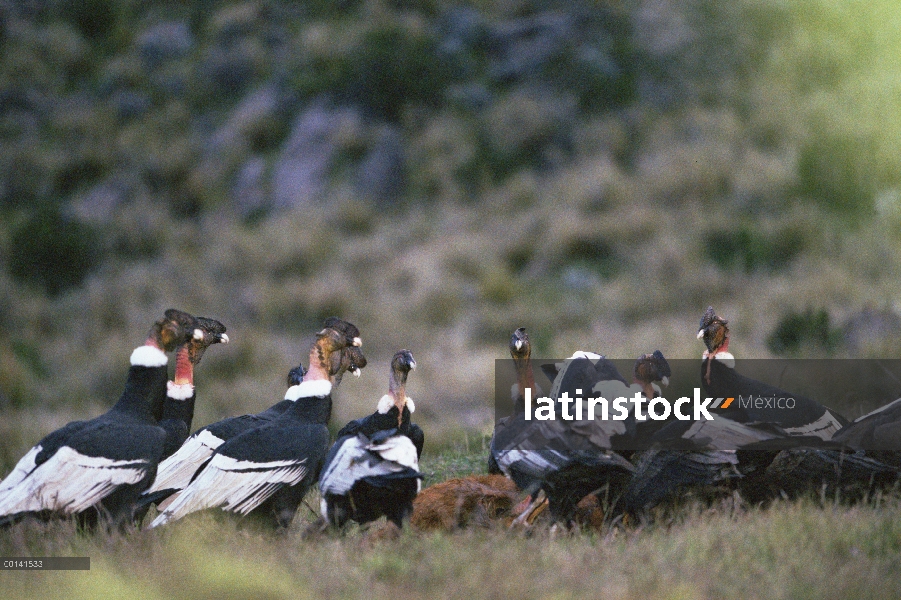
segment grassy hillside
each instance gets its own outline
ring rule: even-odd
[[[708,507],[687,503],[677,518],[641,528],[609,529],[572,534],[553,533],[542,524],[529,535],[500,528],[468,530],[452,534],[421,534],[406,530],[397,541],[379,541],[372,533],[351,529],[345,534],[304,540],[302,530],[312,517],[303,505],[293,530],[279,537],[237,528],[232,521],[203,513],[156,530],[120,535],[79,536],[67,522],[44,526],[21,524],[0,536],[0,554],[7,556],[90,556],[91,571],[2,572],[3,590],[11,597],[121,598],[214,597],[304,598],[339,597],[414,598],[440,593],[444,597],[527,598],[551,597],[670,598],[894,598],[901,583],[901,499],[893,494],[867,504],[851,507],[828,499],[776,504],[766,509],[735,506],[730,500]],[[423,467],[441,480],[473,471],[484,456],[456,451],[425,459]]]
[[[801,2],[542,2],[415,3],[372,0],[302,3],[214,1],[191,3],[96,0],[0,1],[0,433],[0,473],[42,435],[70,420],[102,413],[120,391],[129,353],[163,309],[173,306],[225,321],[233,344],[209,351],[198,371],[198,425],[235,413],[260,410],[282,396],[286,371],[302,359],[322,318],[337,314],[360,325],[371,362],[361,381],[346,381],[337,395],[336,423],[369,411],[383,392],[389,357],[406,346],[420,364],[409,385],[434,449],[491,430],[492,359],[504,357],[509,333],[525,325],[542,356],[565,355],[580,347],[628,358],[658,347],[671,357],[694,357],[702,350],[692,334],[702,310],[711,303],[734,325],[733,349],[739,356],[895,356],[899,352],[897,282],[901,273],[898,80],[892,67],[901,36],[893,3],[808,0]]]

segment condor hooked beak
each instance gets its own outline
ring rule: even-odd
[[[228,344],[229,342],[229,338],[226,334],[222,333],[224,334],[219,334],[219,343]]]
[[[415,370],[416,368],[416,364],[415,360],[412,360],[409,362],[410,370]]]
[[[664,376],[661,380],[661,385],[664,385],[662,386],[667,387],[669,384],[669,378],[666,376]]]
[[[362,341],[360,337],[354,337],[352,342],[352,346],[357,347],[361,347],[362,345]]]
[[[360,377],[362,373],[362,371],[357,365],[353,364],[351,364],[351,365],[348,369],[349,372],[356,377]]]
[[[697,335],[697,339],[702,339],[704,334],[704,329],[700,329]]]
[[[521,350],[521,349],[523,345],[523,341],[521,340],[516,340],[515,345],[514,343],[515,348],[517,351]]]

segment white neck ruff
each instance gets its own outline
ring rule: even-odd
[[[285,400],[295,401],[301,398],[314,397],[323,397],[331,394],[332,385],[330,381],[326,380],[313,380],[309,381],[304,381],[299,384],[289,387],[285,395]]]
[[[165,353],[161,350],[152,346],[144,345],[135,349],[131,355],[130,362],[132,366],[155,367],[159,367],[167,365],[168,359]]]
[[[735,359],[734,355],[727,351],[722,351],[718,352],[714,355],[714,359],[719,361],[729,368],[735,368]],[[709,356],[709,352],[705,351],[702,356],[702,359],[706,360]]]
[[[385,394],[379,401],[377,408],[377,412],[380,414],[387,414],[395,404],[394,403],[394,398],[389,394]],[[407,407],[412,414],[415,410],[415,405],[413,401],[410,397],[406,397],[405,400]]]
[[[167,397],[174,400],[187,400],[194,396],[194,385],[189,383],[177,384],[171,380],[167,382]]]

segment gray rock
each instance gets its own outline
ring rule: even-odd
[[[238,170],[232,192],[234,203],[240,215],[244,218],[251,217],[269,209],[271,204],[270,200],[265,192],[266,180],[265,182],[266,162],[261,156],[253,156],[244,162]]]
[[[360,195],[369,197],[381,203],[390,203],[394,201],[402,194],[404,185],[404,149],[402,136],[398,128],[390,126],[384,126],[375,133],[373,141],[367,153],[357,168],[356,175],[356,186]]]
[[[66,210],[66,214],[84,222],[96,225],[104,225],[112,223],[115,210],[127,203],[133,195],[129,185],[124,181],[113,177],[102,182],[83,193],[76,196],[69,203]]]
[[[351,184],[359,195],[381,202],[392,203],[402,194],[405,182],[405,152],[403,135],[397,126],[366,124],[357,108],[331,108],[320,102],[311,106],[296,117],[290,133],[272,170],[272,209],[278,210],[305,206],[320,200],[327,187],[329,178],[334,175]]]
[[[466,83],[449,87],[445,94],[449,101],[463,109],[475,111],[484,109],[490,105],[493,100],[491,91],[484,85],[480,83]]]
[[[266,86],[250,93],[235,108],[225,124],[220,127],[212,136],[210,140],[211,148],[216,152],[223,152],[229,147],[241,142],[265,121],[275,115],[279,107],[279,95],[274,86]]]
[[[569,45],[574,39],[575,24],[572,16],[566,14],[550,11],[532,16],[503,22],[493,27],[491,33],[493,44],[500,50],[498,59],[492,65],[489,72],[493,79],[503,82],[536,75],[551,59]]]
[[[274,167],[272,178],[272,206],[276,209],[290,208],[307,205],[316,200],[323,190],[337,146],[333,139],[340,124],[341,119],[354,111],[350,109],[330,109],[321,104],[315,104],[300,114],[296,118],[290,134]]]
[[[136,42],[138,51],[141,57],[150,68],[154,68],[166,60],[183,57],[191,51],[194,41],[189,26],[183,22],[174,21],[161,23],[146,30],[138,36]]]
[[[901,317],[891,308],[879,309],[869,306],[850,316],[843,328],[846,345],[851,352],[859,352],[868,348],[879,348],[896,340],[901,336]]]
[[[596,288],[600,286],[600,280],[597,274],[585,267],[581,266],[568,266],[561,272],[561,282],[567,288],[575,290],[584,290]]]

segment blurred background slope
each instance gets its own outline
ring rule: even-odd
[[[2,473],[38,438],[70,420],[100,414],[120,393],[130,351],[164,309],[171,306],[223,320],[234,343],[208,353],[198,369],[198,425],[241,412],[261,410],[282,397],[286,372],[306,356],[312,333],[332,314],[359,325],[370,364],[360,381],[347,379],[336,396],[336,423],[368,413],[384,391],[388,361],[396,349],[410,348],[419,363],[409,388],[433,445],[492,428],[493,358],[504,358],[511,330],[525,325],[540,356],[566,356],[579,347],[627,358],[659,348],[669,357],[697,357],[696,322],[709,303],[734,324],[732,349],[739,356],[899,356],[901,265],[901,80],[898,76],[901,14],[890,0],[736,0],[521,1],[468,3],[361,0],[292,2],[108,0],[0,0],[0,464]]]

